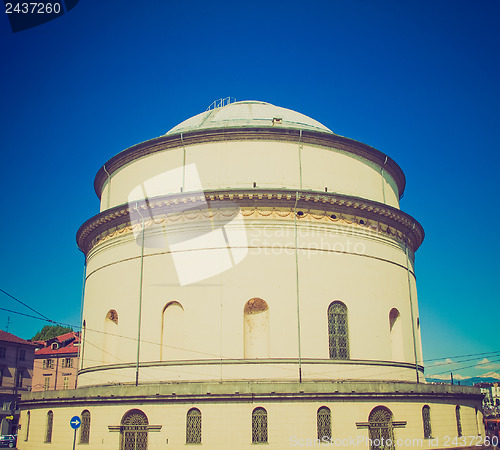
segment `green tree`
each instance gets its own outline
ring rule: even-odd
[[[31,338],[31,341],[48,340],[66,333],[73,331],[71,327],[65,327],[58,325],[46,325],[38,332]]]

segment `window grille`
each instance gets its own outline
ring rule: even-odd
[[[369,430],[371,450],[394,450],[394,435],[392,421],[392,412],[383,406],[380,406],[373,409],[369,417]]]
[[[20,361],[24,361],[25,360],[26,350],[19,350],[19,359]]]
[[[457,405],[456,408],[456,414],[457,432],[457,436],[460,437],[462,436],[462,429],[460,411],[460,406]]]
[[[69,389],[69,378],[70,377],[66,376],[64,377],[63,378],[63,388],[64,390]]]
[[[53,420],[53,412],[51,411],[50,410],[47,414],[47,421],[46,430],[45,443],[51,443],[52,436]]]
[[[54,367],[54,361],[51,359],[44,359],[43,362],[43,367],[44,369],[48,368],[53,369]]]
[[[4,347],[0,347],[0,358],[2,358],[2,359],[6,357],[6,348]]]
[[[320,441],[323,441],[324,438],[331,439],[332,435],[331,420],[331,410],[327,407],[320,407],[317,412],[317,436]]]
[[[186,444],[201,444],[201,413],[198,409],[194,408],[189,410],[187,414],[186,427]]]
[[[122,421],[122,431],[121,450],[147,450],[148,438],[148,422],[147,418],[143,412],[139,410],[131,410],[126,415]]]
[[[430,411],[430,407],[426,404],[422,409],[422,415],[424,434],[424,438],[429,439],[431,438],[432,430],[431,431]]]
[[[268,443],[268,431],[267,412],[263,407],[259,407],[254,409],[252,413],[252,444]]]
[[[49,390],[50,386],[50,377],[45,377],[44,382],[44,389],[45,391]]]
[[[88,410],[84,410],[81,415],[80,440],[80,444],[88,444],[89,442],[90,428],[90,417],[91,419],[90,413]]]
[[[62,361],[62,367],[65,368],[72,368],[73,366],[73,358],[64,358]]]
[[[332,302],[328,309],[328,321],[329,343],[329,351],[331,359],[349,359],[348,319],[347,308],[342,302]]]
[[[27,414],[27,423],[26,428],[25,441],[28,441],[29,437],[30,419],[30,411],[28,411]]]

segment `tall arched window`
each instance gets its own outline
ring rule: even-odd
[[[329,354],[331,359],[349,359],[349,347],[348,324],[348,313],[346,305],[338,301],[330,303],[328,310],[328,321],[329,343]]]
[[[394,436],[392,420],[392,412],[387,408],[382,406],[378,406],[372,410],[369,416],[369,435],[371,442],[371,450],[394,450]],[[383,446],[379,445],[383,442]],[[388,441],[391,445],[387,445]]]
[[[391,344],[391,356],[393,361],[404,361],[404,343],[402,331],[402,325],[399,311],[395,308],[391,308],[389,315],[389,325]]]
[[[252,415],[252,444],[268,443],[268,429],[267,412],[263,407],[258,407],[253,410]]]
[[[173,301],[168,303],[167,303],[162,312],[162,338],[161,353],[160,357],[162,361],[181,359],[186,359],[185,349],[186,347],[185,339],[184,310],[182,306],[179,302]]]
[[[201,444],[201,420],[202,416],[200,410],[196,408],[192,408],[187,412],[186,423],[186,444]]]
[[[104,323],[103,344],[103,363],[114,363],[118,361],[116,357],[118,349],[118,314],[116,310],[112,309],[107,312]]]
[[[46,428],[45,443],[51,443],[52,436],[53,422],[53,412],[48,410],[46,424]]]
[[[268,304],[262,299],[258,298],[254,298],[246,302],[244,309],[244,358],[269,358],[270,350],[269,325],[269,309]]]
[[[121,450],[147,450],[148,442],[148,420],[145,414],[139,410],[135,409],[127,412],[124,416],[121,423]]]
[[[89,411],[88,410],[84,410],[81,414],[80,438],[80,444],[87,444],[89,443],[90,431],[90,424],[91,416]]]
[[[30,419],[30,411],[28,411],[27,414],[27,421],[26,428],[25,441],[28,441],[29,437]]]
[[[422,409],[423,431],[424,429],[424,438],[429,439],[432,437],[431,421],[430,414],[430,408],[428,405],[424,405]]]
[[[331,418],[331,412],[329,408],[322,406],[317,411],[317,437],[321,442],[324,438],[331,439],[332,435]]]
[[[456,415],[457,432],[457,436],[460,437],[462,436],[462,427],[461,422],[460,407],[458,404],[455,409]]]

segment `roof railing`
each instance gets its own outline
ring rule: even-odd
[[[215,109],[226,106],[237,101],[234,97],[227,97],[225,98],[221,98],[212,102],[212,104],[205,110],[208,111],[214,109]]]

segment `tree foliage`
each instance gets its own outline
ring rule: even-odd
[[[46,325],[31,338],[31,341],[49,340],[50,339],[61,335],[73,331],[71,327],[65,327],[58,325]]]

